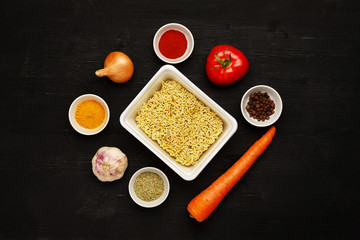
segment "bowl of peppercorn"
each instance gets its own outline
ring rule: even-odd
[[[282,112],[283,107],[281,98],[277,91],[269,86],[263,85],[258,85],[251,88],[243,95],[240,106],[241,111],[246,121],[255,126],[260,127],[266,127],[271,125],[275,123],[279,118]]]

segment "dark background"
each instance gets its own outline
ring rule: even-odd
[[[1,210],[0,239],[7,239],[360,239],[359,147],[359,109],[360,5],[358,0],[287,0],[265,1],[261,0],[205,1],[123,1],[76,1],[40,0],[18,1],[1,1],[1,42],[0,46],[1,66],[0,96],[1,116],[0,172]],[[195,40],[195,48],[190,58],[175,67],[239,121],[238,131],[195,180],[188,182],[182,179],[120,125],[119,115],[164,63],[156,57],[152,47],[153,36],[160,26],[172,22],[182,23],[191,30]],[[254,128],[243,119],[239,107],[240,99],[247,89],[258,84],[270,85],[280,93],[284,104],[283,114],[276,124],[277,132],[271,145],[207,220],[201,224],[190,218],[186,209],[188,202],[231,166],[268,128]],[[239,82],[228,87],[220,87],[210,83],[205,74],[205,60],[212,47],[221,44],[230,44],[240,49],[249,58],[250,66],[248,74]],[[74,98],[86,93],[97,94],[106,100],[111,111],[111,118],[105,130],[96,136],[81,136],[69,125],[68,109]],[[145,166],[153,166],[163,170],[170,180],[171,190],[168,199],[159,207],[152,209],[141,208],[132,201],[128,192],[128,182],[134,172]],[[117,146],[129,157],[129,165],[123,179],[110,183],[100,183],[91,171],[91,158],[101,146]],[[114,84],[106,78],[97,78],[93,73],[103,66],[104,59],[111,51],[121,51],[129,55],[134,62],[135,70],[133,78],[126,84]]]

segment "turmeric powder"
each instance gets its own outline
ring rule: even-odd
[[[81,126],[88,129],[94,129],[98,127],[104,122],[105,116],[105,111],[103,107],[100,103],[95,100],[88,100],[81,102],[78,106],[75,113],[75,118],[77,123]]]

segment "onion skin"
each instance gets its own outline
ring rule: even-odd
[[[114,82],[119,83],[123,83],[129,81],[133,75],[134,70],[134,66],[133,63],[129,57],[125,54],[121,52],[111,52],[106,58],[104,62],[104,68],[96,71],[95,74],[99,77],[107,76],[108,78]]]

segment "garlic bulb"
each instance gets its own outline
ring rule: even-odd
[[[119,149],[115,147],[101,147],[94,156],[92,160],[92,169],[95,176],[101,181],[106,182],[110,182],[122,178],[126,169],[128,165],[128,161],[126,155]]]

